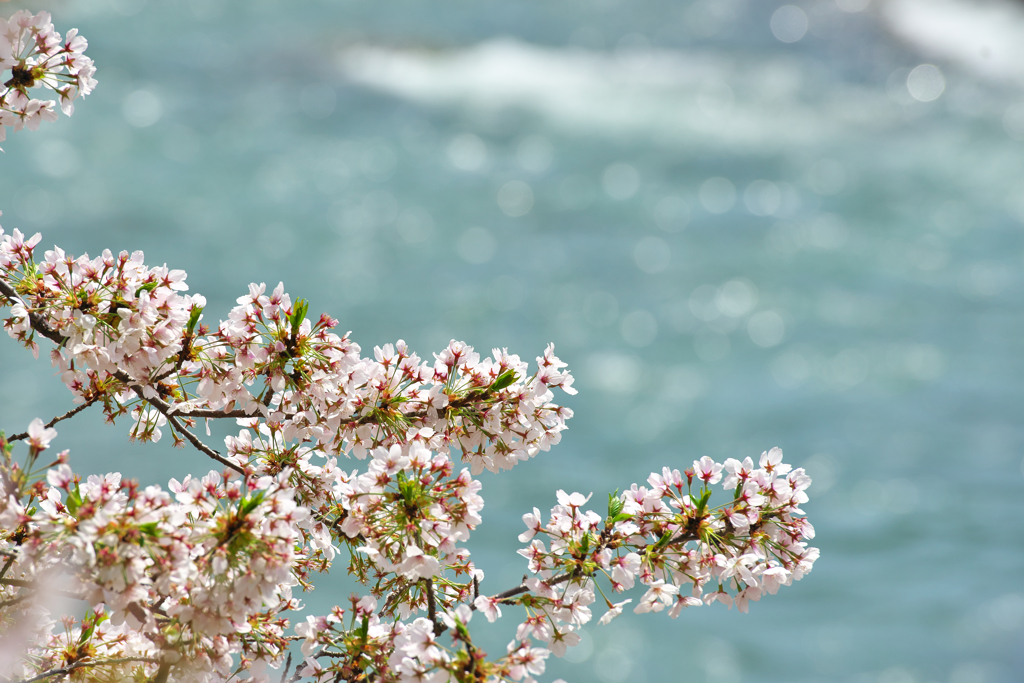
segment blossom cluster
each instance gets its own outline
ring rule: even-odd
[[[806,490],[811,481],[804,471],[783,463],[780,448],[762,453],[756,468],[751,457],[718,463],[704,456],[683,473],[667,468],[648,477],[649,488],[634,484],[623,495],[610,495],[607,516],[584,508],[591,497],[560,491],[546,523],[538,509],[523,516],[527,529],[518,539],[531,544],[521,551],[533,576],[511,591],[468,599],[438,617],[460,648],[446,648],[438,637],[437,623],[421,616],[410,623],[395,622],[390,634],[394,648],[390,658],[391,671],[402,681],[450,681],[467,672],[489,680],[529,680],[545,671],[545,660],[552,654],[559,657],[582,640],[578,630],[592,619],[592,606],[600,593],[608,607],[599,623],[606,624],[621,613],[631,598],[613,604],[601,587],[602,582],[613,593],[628,591],[638,583],[647,587],[633,611],[639,613],[666,611],[674,619],[687,607],[720,602],[747,612],[750,604],[809,573],[819,552],[806,544],[815,534],[799,506],[808,500]],[[504,656],[490,663],[478,657],[466,628],[475,610],[492,622],[502,617],[502,606],[524,606],[526,614]],[[711,487],[720,481],[731,498],[717,507],[710,506]],[[313,643],[324,642],[310,627],[304,652],[311,652]]]
[[[675,619],[684,608],[718,601],[746,613],[750,604],[807,574],[818,556],[818,549],[806,545],[815,533],[799,506],[808,500],[806,490],[812,482],[802,468],[794,469],[782,462],[782,450],[775,448],[761,454],[758,468],[749,456],[742,461],[731,458],[720,464],[705,456],[683,473],[667,468],[648,477],[649,488],[634,484],[620,496],[610,496],[607,518],[583,508],[590,497],[558,491],[558,504],[553,508],[545,525],[538,510],[523,516],[528,529],[519,539],[531,544],[518,552],[529,560],[529,569],[540,577],[538,588],[545,586],[550,593],[552,576],[570,576],[573,582],[586,577],[603,577],[615,593],[631,589],[637,581],[648,587],[634,613],[667,611]],[[589,611],[573,610],[569,621],[556,611],[539,635],[548,641],[560,622],[578,623],[589,618]],[[710,507],[711,486],[721,482],[730,499],[719,507]],[[631,599],[610,606],[601,621],[607,624]],[[592,591],[579,601],[586,605],[595,600]],[[581,621],[576,612],[587,615]]]
[[[806,575],[817,556],[811,524],[801,515],[810,478],[782,462],[778,448],[744,461],[700,459],[683,473],[668,468],[609,500],[606,516],[585,508],[591,497],[560,491],[546,523],[537,508],[524,516],[523,550],[532,577],[499,593],[480,591],[485,575],[473,562],[467,544],[482,519],[481,473],[506,470],[557,444],[573,411],[555,402],[555,389],[574,395],[573,378],[549,344],[534,368],[503,348],[486,358],[454,339],[429,362],[399,342],[376,347],[369,358],[326,314],[309,320],[307,302],[255,283],[215,327],[204,324],[205,297],[188,293],[185,271],[146,265],[142,252],[73,256],[56,247],[35,259],[40,237],[0,231],[0,308],[6,333],[38,356],[40,338],[53,343],[48,356],[77,406],[45,424],[37,417],[22,434],[0,435],[0,678],[7,680],[123,680],[201,683],[239,679],[435,683],[472,681],[536,683],[548,660],[578,643],[600,594],[607,606],[601,624],[619,615],[631,599],[612,604],[605,593],[647,586],[634,611],[679,614],[684,607],[718,601],[746,612],[750,602]],[[21,11],[0,22],[0,72],[12,71],[0,92],[0,134],[56,118],[55,103],[30,99],[28,90],[44,85],[57,92],[64,113],[96,85],[85,42],[73,28],[62,43],[47,14]],[[69,466],[68,450],[49,456],[58,424],[96,404],[110,423],[128,417],[130,439],[155,443],[169,430],[176,446],[192,445],[224,468],[160,486],[143,486],[116,473],[81,478]],[[305,615],[297,592],[313,590],[315,574],[328,572],[339,557],[364,590],[322,615]],[[492,623],[514,606],[526,611],[504,653],[492,658],[474,644],[469,627],[475,611]],[[233,419],[241,429],[218,452],[193,431],[200,421]],[[712,486],[721,482],[729,499],[712,507]],[[338,464],[353,459],[365,462],[349,471]]]
[[[27,468],[19,468],[10,456],[11,445],[1,441],[4,451],[0,474],[6,497],[0,504],[0,547],[7,559],[0,587],[4,623],[40,622],[35,638],[16,644],[30,657],[15,657],[4,651],[2,676],[28,677],[39,671],[67,666],[84,660],[129,659],[119,664],[125,675],[155,674],[162,662],[181,661],[179,680],[223,681],[233,669],[232,653],[241,652],[276,658],[286,647],[280,615],[300,606],[291,591],[298,583],[295,570],[304,552],[299,530],[309,522],[309,511],[294,503],[294,491],[282,476],[233,480],[215,471],[200,479],[171,480],[169,493],[156,486],[141,487],[115,473],[78,480],[61,454],[42,479],[25,490]],[[92,609],[79,624],[64,616],[64,633],[51,630],[46,611],[33,597],[50,593],[84,601]],[[56,433],[37,419],[29,427],[30,465],[36,462]]]
[[[56,247],[34,260],[40,237],[0,231],[0,306],[11,309],[3,324],[9,335],[38,355],[40,337],[55,343],[49,357],[79,407],[45,425],[37,418],[26,432],[0,441],[0,555],[0,629],[19,624],[13,648],[0,653],[1,676],[30,678],[97,666],[115,677],[208,682],[242,674],[266,681],[269,668],[289,667],[289,639],[299,639],[304,660],[295,673],[313,680],[423,681],[478,680],[533,682],[548,658],[576,645],[600,592],[608,608],[600,622],[607,623],[632,600],[613,603],[603,594],[647,586],[634,612],[667,611],[675,618],[684,607],[718,601],[747,610],[749,603],[807,574],[817,555],[811,525],[800,515],[810,478],[783,463],[778,449],[742,461],[701,459],[683,473],[668,468],[609,500],[607,516],[585,508],[590,496],[562,492],[546,523],[537,509],[523,517],[528,529],[520,537],[532,577],[502,593],[480,592],[484,574],[472,562],[467,542],[482,519],[481,472],[506,470],[557,443],[572,411],[553,402],[556,388],[573,395],[572,376],[548,346],[532,374],[519,357],[497,349],[486,359],[456,340],[425,363],[402,342],[377,347],[368,359],[326,314],[311,322],[305,302],[255,283],[214,330],[203,324],[204,297],[187,294],[185,271],[146,266],[142,252],[73,257]],[[111,475],[78,478],[63,451],[48,465],[39,460],[56,434],[52,425],[98,403],[109,422],[130,415],[130,438],[156,442],[169,429],[177,445],[190,443],[225,467],[204,477],[170,481],[169,491]],[[348,571],[366,587],[347,607],[299,620],[287,636],[301,602],[293,592],[312,589],[315,577],[347,554]],[[493,622],[514,605],[526,610],[505,653],[492,659],[473,644],[468,625],[475,610]],[[242,430],[225,439],[223,453],[202,442],[191,428],[210,419],[234,419]],[[86,617],[74,620],[61,605],[45,605],[45,594],[86,602]],[[731,498],[712,508],[711,487],[721,481]],[[15,441],[29,445],[23,463],[12,457]],[[343,469],[339,459],[365,461],[365,468]],[[60,630],[48,615],[63,611]]]
[[[0,295],[12,302],[10,316],[3,322],[8,334],[38,352],[36,337],[41,332],[61,345],[50,354],[64,381],[80,404],[101,401],[111,421],[140,399],[154,407],[133,413],[132,437],[157,441],[167,420],[207,417],[259,417],[286,442],[299,441],[330,455],[346,452],[363,459],[371,449],[404,444],[409,433],[430,434],[431,447],[445,454],[456,448],[475,473],[508,469],[557,443],[572,410],[552,403],[553,387],[574,394],[571,377],[549,344],[532,376],[518,356],[496,348],[486,360],[464,343],[453,341],[430,362],[423,361],[401,341],[375,348],[373,358],[362,358],[358,344],[332,331],[337,322],[324,314],[314,323],[305,317],[308,306],[302,299],[294,303],[280,283],[268,296],[265,284],[253,285],[214,331],[200,323],[206,302],[202,295],[186,295],[185,271],[145,266],[142,252],[73,257],[57,247],[46,252],[41,263],[33,259],[40,235],[28,239],[18,230],[7,236],[0,229]],[[243,446],[233,449],[234,464],[244,469],[252,452]]]
[[[55,121],[57,103],[68,117],[74,112],[74,100],[80,95],[88,95],[96,85],[94,64],[84,53],[88,42],[74,29],[69,30],[63,40],[55,30],[47,11],[34,14],[22,9],[8,19],[0,18],[0,119],[0,142],[6,138],[6,128],[36,130],[42,121]],[[33,98],[29,91],[44,86],[54,92],[58,101]]]
[[[500,349],[485,359],[464,343],[453,341],[428,364],[401,343],[375,348],[373,358],[362,358],[357,344],[331,331],[336,323],[326,315],[311,323],[304,301],[293,302],[280,284],[272,293],[255,283],[214,331],[201,324],[205,298],[186,294],[185,272],[145,265],[142,253],[73,257],[54,247],[38,263],[33,256],[40,237],[0,231],[0,306],[11,307],[3,327],[38,356],[40,337],[56,343],[49,356],[78,405],[68,416],[99,403],[110,422],[130,414],[132,439],[156,442],[168,427],[177,443],[188,441],[226,467],[224,473],[172,483],[170,493],[124,481],[113,475],[79,484],[62,456],[41,482],[11,487],[4,514],[15,555],[30,545],[75,550],[69,557],[52,552],[17,558],[31,567],[19,588],[43,588],[34,575],[69,560],[79,583],[63,589],[90,602],[95,613],[155,637],[131,650],[152,655],[139,666],[162,666],[173,648],[178,678],[187,671],[223,674],[232,654],[249,667],[259,661],[280,663],[281,612],[296,608],[292,587],[310,588],[310,573],[328,569],[342,547],[349,550],[350,571],[386,600],[377,617],[404,619],[417,612],[451,609],[477,595],[482,573],[473,566],[465,546],[484,506],[474,474],[509,468],[558,442],[572,411],[552,402],[554,387],[573,394],[572,378],[549,345],[532,375],[519,357]],[[199,419],[236,419],[243,430],[225,439],[224,455],[201,443],[191,430]],[[46,449],[53,430],[36,421],[26,434],[33,459]],[[276,533],[288,528],[276,544],[248,529],[257,514]],[[367,460],[367,470],[346,472],[337,465],[339,456]],[[36,664],[67,664],[53,647]],[[378,661],[385,673],[390,653]]]

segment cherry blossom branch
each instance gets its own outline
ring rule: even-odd
[[[668,546],[674,545],[691,541],[699,540],[699,536],[691,532],[685,532],[669,540],[666,544]]]
[[[208,418],[212,419],[253,417],[255,413],[240,409],[227,410],[205,409],[182,410],[179,405],[170,406],[170,414],[181,415],[198,418]],[[467,396],[454,399],[450,403],[439,410],[440,414],[447,416],[454,410],[471,407],[484,401],[478,396]],[[348,419],[343,419],[338,422],[340,427],[358,426],[378,423],[379,417],[372,412]],[[424,409],[407,413],[400,413],[403,419],[415,420],[428,417],[429,413],[428,409]]]
[[[155,396],[146,396],[145,388],[139,384],[123,371],[119,371],[113,376],[121,381],[142,400],[148,403],[165,416],[174,429],[182,433],[191,444],[201,452],[245,477],[246,473],[241,467],[225,458],[218,452],[205,444],[197,437],[185,428],[176,418],[172,412],[170,404]]]
[[[186,417],[215,419],[230,418],[243,418],[256,416],[258,413],[252,412],[248,412],[243,409],[224,410],[204,409],[182,410],[180,403],[169,407],[168,418],[172,415],[181,415]]]
[[[34,683],[55,676],[68,674],[77,669],[136,662],[156,664],[159,660],[143,657],[126,657],[124,658],[112,659],[89,662],[77,662],[61,668],[48,671],[31,678],[12,681],[12,683]]]
[[[507,590],[490,597],[492,600],[503,601],[508,599],[528,592],[531,590],[525,583],[527,577],[524,575],[523,583],[511,589]],[[545,580],[544,583],[550,586],[558,585],[579,576],[578,572],[570,572],[554,578],[550,580]],[[476,610],[476,606],[472,604],[471,609]],[[514,603],[505,603],[509,605]]]
[[[188,441],[196,448],[213,459],[244,476],[246,476],[245,470],[222,456],[215,450],[206,445],[197,437],[188,430],[173,416],[166,413],[168,421],[174,429],[183,434]]]
[[[60,346],[66,342],[67,338],[52,329],[38,314],[28,311],[28,315],[32,328],[41,335]],[[14,301],[21,301],[20,295],[4,280],[0,279],[0,291],[5,297]]]
[[[41,591],[42,587],[35,582],[17,579],[0,578],[0,585],[7,585],[24,588],[28,588]],[[86,596],[68,591],[47,587],[46,590],[56,594],[78,600],[85,600]]]
[[[18,604],[30,598],[34,597],[34,593],[28,592],[30,593],[25,593],[14,598],[1,602],[0,603],[0,609]]]
[[[440,634],[443,630],[443,625],[438,622],[436,615],[436,604],[433,586],[433,582],[431,578],[424,579],[426,587],[428,606],[428,617],[433,625],[433,630],[435,634]]]
[[[83,404],[75,408],[60,416],[55,417],[43,426],[49,429],[59,422],[70,418],[81,412],[96,402],[99,397],[94,397]],[[7,437],[7,442],[19,441],[28,437],[28,432],[23,432]]]
[[[170,663],[165,661],[160,663],[160,666],[157,672],[153,679],[153,683],[166,683],[169,677],[170,669]]]

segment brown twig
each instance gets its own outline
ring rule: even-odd
[[[686,532],[671,539],[665,546],[672,545],[677,543],[698,540],[699,537],[697,535],[690,532]]]
[[[170,404],[156,396],[146,396],[144,387],[133,380],[126,372],[118,370],[113,376],[138,395],[139,399],[148,403],[167,418],[174,429],[182,433],[193,446],[206,455],[244,476],[245,472],[241,467],[223,457],[220,453],[206,445],[197,437],[189,431],[177,420],[172,411]]]
[[[68,339],[54,330],[37,314],[29,311],[28,315],[31,327],[41,335],[59,345],[63,344]],[[22,301],[20,295],[6,282],[0,279],[0,294],[2,294],[7,298],[16,301]]]
[[[158,671],[153,680],[153,683],[167,683],[170,671],[170,663],[165,661],[160,664]]]
[[[425,581],[428,604],[428,617],[432,624],[433,631],[436,635],[440,635],[443,631],[442,625],[438,623],[436,616],[436,604],[432,581],[432,578],[426,578]]]
[[[97,401],[99,397],[95,397],[82,404],[62,415],[55,417],[43,426],[49,429],[59,422],[70,418],[87,408]],[[28,432],[18,433],[7,438],[8,442],[19,441],[28,437]]]
[[[39,590],[44,589],[37,582],[22,580],[18,579],[0,578],[0,584],[32,589]],[[45,591],[78,600],[86,600],[85,596],[60,589],[46,587]]]
[[[168,415],[167,418],[169,422],[178,432],[182,433],[189,442],[200,451],[229,468],[239,473],[244,477],[247,473],[241,467],[225,458],[216,451],[205,444],[197,437],[185,428],[174,416]]]
[[[187,417],[216,419],[227,418],[241,418],[259,416],[258,411],[254,412],[247,412],[243,409],[225,410],[201,409],[194,409],[190,411],[180,410],[180,405],[174,405],[169,408],[171,414]]]
[[[31,593],[24,593],[14,598],[1,602],[0,603],[0,609],[12,606],[24,601],[32,597],[34,595]]]
[[[84,668],[127,663],[133,662],[158,663],[159,660],[143,657],[127,657],[123,658],[85,662],[77,662],[61,668],[48,671],[28,679],[22,679],[12,683],[32,683],[43,680],[52,676],[65,675],[79,668]]]
[[[138,395],[140,399],[147,402],[167,417],[174,428],[183,433],[186,439],[199,450],[210,457],[245,476],[244,470],[235,464],[227,460],[216,451],[202,443],[197,437],[183,427],[173,416],[173,411],[168,403],[157,397],[147,397],[142,386],[124,371],[117,371],[113,376]],[[55,331],[37,314],[29,312],[30,325],[36,332],[59,345],[63,344],[68,338]],[[0,278],[0,293],[10,300],[21,300],[16,291],[7,283]],[[86,406],[82,406],[53,421],[46,427],[51,426],[61,419],[65,419],[72,416]],[[9,441],[19,440],[13,436]],[[15,436],[25,438],[27,434]]]

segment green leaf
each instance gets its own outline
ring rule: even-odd
[[[619,497],[619,492],[617,488],[614,493],[609,493],[608,510],[608,517],[615,521],[623,509],[624,503]]]
[[[140,286],[135,292],[135,296],[138,297],[140,293],[144,290],[148,292],[152,292],[159,286],[159,282],[149,282]]]
[[[456,625],[456,631],[458,635],[463,641],[467,641],[471,638],[467,628],[461,621],[456,618],[454,618]]]
[[[91,637],[95,629],[96,623],[92,624],[86,629],[81,632],[78,642],[79,645],[83,644],[88,641]]]
[[[702,516],[707,506],[707,504],[712,494],[712,490],[707,488],[701,495],[701,496],[697,502],[697,514]]]
[[[76,482],[73,490],[68,493],[67,506],[69,512],[73,517],[77,517],[77,512],[83,502],[78,485]]]
[[[88,609],[82,619],[82,624],[89,623],[88,628],[83,629],[78,640],[79,645],[86,643],[92,636],[95,630],[98,625],[109,619],[109,615],[105,614],[98,615],[90,609]]]
[[[305,319],[309,306],[308,300],[298,299],[294,306],[292,316],[290,317],[291,327],[291,332],[293,337],[297,336],[299,328],[303,320]]]
[[[264,500],[264,491],[256,491],[250,498],[242,500],[239,506],[239,516],[243,517],[248,515],[253,510]]]
[[[144,534],[151,537],[157,537],[161,534],[159,534],[158,524],[155,522],[150,522],[139,525],[139,530]]]
[[[506,388],[519,379],[519,377],[513,369],[509,369],[499,375],[489,387],[490,391],[499,391]]]
[[[203,311],[203,307],[199,306],[193,306],[191,310],[189,319],[186,330],[191,335],[194,331]]]

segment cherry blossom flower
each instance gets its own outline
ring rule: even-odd
[[[623,601],[616,603],[610,607],[608,611],[603,615],[599,621],[600,625],[607,625],[613,619],[622,613],[624,606],[632,602],[632,599],[628,599]]]
[[[42,451],[48,448],[50,443],[57,435],[57,431],[52,428],[46,428],[40,418],[33,419],[28,428],[28,442],[31,447],[38,451]]]
[[[502,614],[500,607],[500,600],[496,598],[484,596],[479,596],[473,603],[476,608],[482,612],[489,622],[494,623]]]
[[[694,461],[693,468],[697,475],[705,484],[710,485],[718,483],[722,477],[721,472],[723,468],[722,464],[715,463],[712,459],[707,456],[703,456],[699,461]]]
[[[50,22],[50,13],[43,12],[33,15],[26,10],[20,10],[7,20],[0,18],[0,74],[10,70],[10,76],[0,80],[0,142],[5,139],[7,125],[16,131],[25,128],[36,131],[40,121],[56,121],[55,101],[35,99],[29,96],[29,91],[43,87],[49,88],[58,96],[61,110],[70,117],[74,110],[74,100],[79,96],[89,94],[96,85],[93,61],[83,55],[88,43],[72,28],[63,41]]]
[[[36,261],[38,237],[0,231],[0,306],[10,307],[3,326],[15,341],[35,351],[38,340],[55,341],[50,360],[78,406],[98,403],[109,422],[130,417],[129,435],[142,443],[170,435],[213,458],[223,470],[144,487],[115,473],[77,477],[63,452],[43,468],[34,460],[57,436],[37,418],[19,439],[28,442],[25,467],[0,464],[0,547],[11,560],[6,576],[80,595],[88,607],[84,617],[66,616],[61,630],[37,610],[32,587],[0,585],[0,622],[25,624],[27,660],[11,676],[32,678],[61,667],[66,647],[85,642],[114,663],[103,671],[114,679],[153,680],[164,667],[172,680],[220,681],[239,671],[254,681],[276,680],[291,638],[301,640],[300,676],[323,682],[359,671],[382,681],[446,681],[471,675],[475,680],[530,681],[544,671],[546,658],[576,645],[603,585],[621,593],[645,586],[634,613],[666,611],[674,619],[687,607],[720,602],[746,612],[753,601],[802,579],[815,565],[814,527],[801,515],[811,478],[783,462],[780,449],[720,464],[705,455],[683,474],[669,466],[608,499],[608,512],[588,509],[593,496],[558,490],[549,515],[536,508],[523,516],[522,550],[529,574],[520,585],[492,593],[468,548],[483,518],[481,471],[507,471],[556,445],[573,412],[555,402],[554,387],[573,395],[572,376],[549,344],[534,369],[504,348],[485,357],[455,339],[427,362],[400,340],[377,347],[368,358],[330,316],[307,317],[308,305],[278,285],[252,284],[223,321],[204,325],[205,297],[189,293],[185,271],[147,266],[142,252],[73,257],[56,247]],[[365,590],[323,616],[298,616],[298,594],[341,558]],[[474,608],[492,623],[518,606],[526,611],[505,654],[488,658],[473,645],[469,627]],[[194,427],[218,419],[235,419],[239,432],[224,439],[224,454],[202,441]],[[8,35],[41,35],[41,51],[54,40],[40,15],[21,13]],[[631,598],[610,605],[599,621],[605,625],[635,601]],[[710,487],[722,482],[726,502],[716,504]]]

